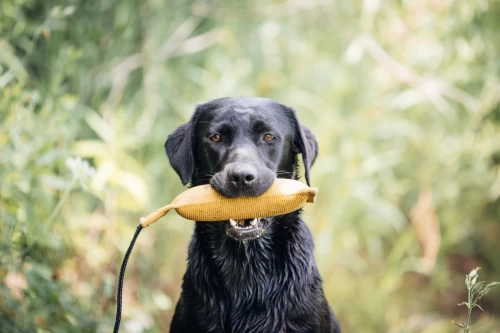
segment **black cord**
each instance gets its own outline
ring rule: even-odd
[[[133,248],[137,238],[143,228],[142,225],[139,225],[136,230],[132,240],[126,253],[123,261],[121,266],[118,285],[117,300],[117,310],[114,328],[113,333],[118,333],[120,325],[122,308],[122,296],[124,277],[127,264],[128,260]]]

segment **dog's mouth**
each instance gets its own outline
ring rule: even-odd
[[[264,232],[264,227],[263,223],[259,217],[254,219],[250,219],[238,220],[230,219],[227,224],[226,234],[230,237],[236,240],[243,241],[252,240],[260,237]]]

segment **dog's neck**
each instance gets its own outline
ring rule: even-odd
[[[190,246],[187,278],[191,278],[196,287],[209,290],[215,286],[225,289],[229,295],[237,296],[244,300],[252,298],[263,294],[261,288],[274,288],[275,293],[280,293],[281,288],[287,288],[288,281],[294,281],[293,288],[300,287],[310,283],[316,269],[313,256],[313,243],[308,229],[300,217],[300,211],[277,217],[273,217],[267,226],[265,232],[260,238],[244,242],[235,240],[225,234],[226,223],[222,222],[209,223],[205,222],[196,223],[195,231]],[[190,271],[195,272],[203,271],[204,275],[188,277]]]
[[[221,332],[228,328],[228,332],[282,332],[296,320],[301,321],[302,317],[314,318],[318,316],[315,309],[323,307],[324,298],[320,287],[321,279],[313,255],[314,247],[311,234],[307,226],[300,217],[300,211],[272,218],[263,235],[259,238],[245,242],[235,240],[226,235],[227,222],[197,222],[190,245],[187,270],[184,279],[184,290],[192,291],[187,299],[195,301],[184,306],[188,307],[196,307],[208,326],[213,328],[208,332]],[[259,330],[248,331],[247,323],[253,323]],[[314,325],[300,332],[317,332]],[[310,319],[312,323],[318,322],[318,318]]]

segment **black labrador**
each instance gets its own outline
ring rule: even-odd
[[[313,256],[313,240],[309,229],[302,219],[300,210],[285,215],[249,220],[233,220],[211,223],[197,222],[189,247],[187,271],[184,276],[183,288],[171,325],[171,333],[340,333],[340,328],[324,296],[321,278]],[[306,180],[309,185],[309,171],[317,155],[317,143],[311,131],[299,123],[294,110],[272,100],[260,98],[238,97],[218,99],[198,106],[191,120],[177,129],[168,138],[165,144],[166,151],[171,164],[185,185],[189,183],[194,186],[210,183],[217,191],[227,197],[258,196],[268,189],[276,177],[298,179],[297,154],[302,153]]]

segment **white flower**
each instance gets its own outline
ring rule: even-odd
[[[95,174],[95,168],[89,165],[88,161],[84,160],[79,156],[73,158],[66,158],[66,165],[71,172],[73,178],[79,181],[82,187],[82,188],[86,190],[85,182],[92,178]]]

